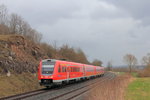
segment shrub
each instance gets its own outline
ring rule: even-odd
[[[145,69],[138,72],[138,76],[141,77],[150,77],[150,67],[146,67]]]

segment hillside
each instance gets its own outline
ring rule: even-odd
[[[89,61],[88,61],[86,56],[83,51],[79,48],[79,49],[74,48],[67,45],[62,45],[61,47],[57,48],[54,47],[49,44],[45,43],[37,43],[31,40],[24,36],[18,35],[0,35],[0,74],[4,74],[8,72],[15,73],[19,73],[26,72],[35,73],[37,70],[38,64],[41,59],[49,58],[56,59],[66,59],[69,61],[77,62],[81,63],[85,63],[89,64]],[[98,60],[94,63],[97,64]]]
[[[65,58],[69,60],[70,61],[74,61],[84,63],[88,63],[86,57],[82,51],[82,50],[75,51],[75,49],[70,47],[67,45],[61,47],[56,49],[52,46],[45,43],[36,43],[32,41],[26,37],[19,35],[0,35],[0,86],[1,84],[0,91],[0,97],[2,97],[17,94],[42,88],[39,84],[37,78],[37,73],[36,75],[38,65],[40,60],[40,59],[51,58],[56,59]]]
[[[0,73],[5,73],[9,71],[12,72],[20,73],[25,72],[32,72],[32,73],[36,72],[39,60],[43,58],[43,57],[47,57],[46,55],[40,46],[31,41],[24,37],[19,35],[0,35]]]

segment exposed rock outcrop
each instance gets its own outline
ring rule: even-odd
[[[0,35],[0,67],[2,71],[1,73],[6,73],[9,71],[7,70],[18,73],[27,72],[31,72],[33,73],[37,71],[37,67],[40,60],[41,59],[44,57],[46,57],[46,55],[40,46],[36,44],[22,36],[16,35]]]

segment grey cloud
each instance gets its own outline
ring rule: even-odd
[[[59,45],[66,44],[66,43],[74,47],[81,47],[86,53],[89,59],[93,60],[94,58],[101,59],[106,66],[108,61],[112,60],[114,65],[123,65],[122,59],[122,55],[123,56],[127,53],[133,53],[140,60],[142,56],[144,56],[150,49],[149,45],[150,41],[149,42],[150,33],[149,35],[150,29],[150,24],[149,22],[150,14],[148,13],[150,1],[146,0],[124,0],[126,1],[118,0],[60,0],[4,0],[0,1],[5,4],[11,12],[15,12],[19,14],[24,18],[35,28],[43,34],[43,41],[51,43],[55,40]]]
[[[35,0],[16,0],[12,2],[13,1],[7,0],[3,2],[6,3],[10,8],[14,8],[9,10],[12,12],[16,12],[21,15],[25,17],[26,20],[30,20],[30,23],[35,25],[35,24],[39,25],[39,23],[41,24],[45,24],[50,23],[48,24],[53,24],[57,23],[57,21],[63,18],[65,19],[72,18],[72,14],[78,10],[80,9],[80,7],[77,2],[74,1],[76,0],[60,0],[62,1],[56,0],[46,0],[42,1],[38,0],[39,1]]]
[[[150,16],[150,13],[148,13],[150,8],[149,4],[150,6],[150,1],[148,0],[123,0],[125,1],[119,0],[104,0],[102,1],[106,1],[113,4],[121,9],[122,9],[129,13],[130,15],[131,16],[137,19],[139,19],[143,21],[142,25],[143,24],[147,25],[150,24],[150,19],[149,21]]]

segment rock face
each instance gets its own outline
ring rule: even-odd
[[[37,71],[37,67],[40,60],[41,59],[47,56],[39,45],[36,44],[22,36],[16,35],[0,35],[0,67],[1,71],[0,73],[8,73],[8,70],[14,72],[19,73],[26,72],[30,72],[35,73]]]

